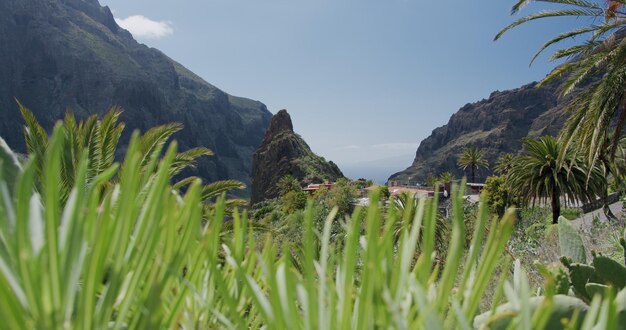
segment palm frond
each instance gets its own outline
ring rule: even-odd
[[[34,154],[38,154],[45,149],[46,144],[47,146],[48,137],[43,127],[39,124],[34,115],[30,110],[25,107],[18,101],[17,101],[19,109],[21,113],[26,125],[26,129],[25,133],[26,137],[26,144],[29,152]]]
[[[87,156],[89,160],[88,165],[87,174],[88,178],[93,178],[98,175],[102,158],[101,138],[100,131],[98,128],[98,122],[97,115],[92,115],[82,122],[80,126],[81,136],[83,141],[82,144],[85,152],[87,152]]]
[[[555,37],[544,44],[535,54],[531,59],[530,64],[532,64],[537,58],[539,56],[548,48],[553,45],[559,43],[564,40],[572,38],[576,36],[583,35],[598,30],[600,27],[593,25],[592,26],[584,27],[563,33]]]
[[[556,3],[560,4],[576,6],[584,8],[601,9],[596,3],[587,1],[579,0],[520,0],[511,8],[511,15],[515,14],[522,10],[524,7],[533,2],[539,2]]]
[[[573,45],[573,46],[555,51],[549,59],[550,61],[554,61],[567,58],[572,58],[579,55],[584,55],[590,52],[603,42],[599,41],[592,41],[588,40],[581,44]]]
[[[61,179],[61,196],[67,197],[71,188],[73,185],[78,164],[78,160],[80,159],[83,148],[79,135],[79,129],[72,111],[67,111],[63,123],[63,128],[65,135],[60,175]]]
[[[44,155],[48,144],[48,136],[44,129],[38,122],[32,112],[24,106],[17,100],[16,100],[21,114],[25,122],[24,134],[27,150],[29,154],[35,156],[36,162],[36,172],[40,175],[42,175],[42,167]]]
[[[570,58],[570,61],[558,67],[538,84],[540,86],[559,78],[565,77],[560,88],[561,95],[576,94],[566,108],[572,115],[567,121],[560,134],[564,147],[558,159],[563,160],[566,153],[574,143],[578,144],[577,149],[585,153],[584,158],[589,169],[600,159],[606,156],[613,158],[604,151],[609,147],[604,144],[607,137],[611,134],[615,123],[619,136],[623,126],[626,126],[626,114],[622,113],[626,103],[625,93],[626,89],[626,46],[626,14],[623,9],[626,2],[622,0],[602,3],[579,0],[547,0],[538,2],[545,2],[564,6],[563,10],[542,11],[519,19],[510,24],[497,34],[496,39],[500,38],[503,33],[521,24],[542,18],[555,17],[587,16],[593,19],[593,23],[558,35],[544,44],[532,59],[531,63],[549,47],[571,37],[587,35],[584,42],[555,51],[549,60]],[[532,1],[519,0],[513,7],[513,14]],[[613,141],[610,153],[615,154],[618,136]],[[579,87],[583,87],[591,92],[579,92]],[[595,23],[601,20],[601,24]]]
[[[63,122],[63,126],[65,131],[66,137],[66,142],[70,157],[70,159],[79,159],[78,155],[81,151],[83,147],[82,142],[80,139],[80,129],[77,123],[73,113],[71,111],[67,111]],[[73,165],[77,165],[75,162]]]
[[[190,185],[196,181],[202,181],[199,177],[193,176],[189,176],[191,177],[187,177],[173,184],[173,189],[175,190],[179,190],[182,188]]]
[[[515,14],[521,10],[530,3],[534,1],[535,0],[520,0],[512,7],[511,11],[511,15]]]
[[[573,67],[568,68],[569,72],[567,77],[561,87],[560,95],[564,96],[569,94],[574,90],[590,77],[598,72],[597,66],[590,62],[586,63],[577,63]],[[552,79],[553,75],[550,75],[543,80]]]
[[[234,180],[223,180],[221,181],[217,181],[206,185],[202,188],[202,192],[201,196],[203,201],[209,201],[220,196],[224,193],[234,190],[238,190],[245,189],[246,185],[241,182]]]
[[[205,156],[211,156],[215,154],[207,148],[201,147],[197,147],[177,154],[174,159],[170,171],[170,175],[173,177],[180,173],[182,171],[187,168],[191,168],[195,167],[198,158]]]
[[[588,113],[584,111],[575,111],[580,107],[585,107],[589,104],[593,90],[588,90],[578,95],[580,96],[571,101],[565,106],[564,111],[567,113],[573,113],[566,121],[560,132],[558,138],[561,142],[563,147],[560,151],[558,159],[560,163],[563,161],[567,151],[577,138],[578,134],[582,127],[583,122],[585,122],[585,115]],[[578,103],[579,100],[583,102],[582,104]]]
[[[561,4],[575,6],[583,8],[598,9],[602,9],[600,10],[604,9],[596,3],[596,2],[591,1],[579,0],[536,0],[539,2],[543,2],[557,4]]]
[[[225,204],[226,208],[230,210],[234,210],[245,206],[248,205],[248,201],[244,199],[227,199],[225,202]]]
[[[151,128],[141,136],[140,143],[140,149],[143,155],[140,165],[144,167],[153,159],[159,155],[164,145],[171,136],[182,129],[183,125],[179,123],[171,123]]]
[[[576,9],[562,10],[546,11],[542,11],[538,13],[532,14],[522,18],[515,21],[498,32],[494,38],[494,40],[499,40],[505,33],[514,28],[518,26],[528,22],[545,18],[556,17],[596,17],[603,14],[603,10],[593,8],[591,9]]]
[[[100,149],[101,158],[99,166],[99,169],[104,169],[110,167],[114,160],[116,149],[124,127],[123,123],[118,124],[118,120],[122,112],[121,108],[117,107],[112,107],[98,123],[99,136],[101,136]]]

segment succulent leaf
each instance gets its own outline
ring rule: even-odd
[[[563,328],[562,319],[571,319],[577,311],[580,319],[584,318],[589,308],[587,304],[578,298],[565,295],[554,295],[554,309],[549,319],[546,324],[546,329],[559,329]],[[478,329],[507,329],[512,321],[518,313],[512,304],[508,303],[498,307],[496,314],[490,317],[490,311],[479,315],[474,319],[474,327]],[[531,312],[534,313],[537,308],[541,307],[545,297],[540,295],[539,297],[534,297],[529,299]]]
[[[576,264],[572,264],[568,267],[569,271],[570,279],[573,290],[576,295],[585,300],[588,301],[592,298],[587,292],[585,286],[589,282],[591,277],[595,275],[595,269],[591,266],[584,264]]]
[[[611,284],[621,290],[626,286],[626,267],[622,265],[614,260],[605,256],[596,256],[593,261],[593,265],[596,270],[597,275],[607,282],[607,284]]]
[[[605,297],[606,293],[608,292],[609,286],[601,284],[595,283],[590,283],[592,282],[585,284],[585,288],[588,294],[592,297],[596,295],[601,295],[599,296]]]
[[[586,263],[586,251],[582,239],[576,230],[571,225],[567,219],[561,216],[558,223],[558,231],[561,254],[570,258],[575,262],[580,263]]]

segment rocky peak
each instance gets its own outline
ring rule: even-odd
[[[121,29],[116,22],[111,11],[108,6],[100,6],[98,0],[63,0],[62,2],[66,4],[67,6],[72,8],[83,13],[95,21],[107,27],[111,32],[116,33]]]
[[[294,133],[291,118],[286,110],[282,110],[273,116],[262,143],[253,156],[251,177],[252,187],[251,203],[254,204],[267,199],[278,197],[279,193],[276,185],[282,176],[291,175],[300,181],[302,186],[312,183],[321,183],[327,181],[333,181],[344,176],[336,165],[313,153],[307,143],[298,135]]]
[[[272,117],[269,127],[266,132],[265,139],[271,138],[271,137],[281,133],[285,131],[289,132],[293,132],[293,126],[291,118],[286,109],[282,109]]]

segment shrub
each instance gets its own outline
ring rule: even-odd
[[[280,197],[281,196],[283,196],[290,192],[298,192],[302,191],[302,187],[301,187],[299,182],[298,181],[294,176],[290,175],[287,175],[280,178],[276,185],[278,189]]]
[[[283,212],[288,213],[292,213],[298,210],[304,209],[306,205],[307,201],[307,194],[302,191],[288,191],[281,199]]]
[[[265,200],[254,205],[254,206],[251,212],[251,218],[255,220],[259,221],[263,219],[277,207],[277,201],[275,200]]]
[[[563,208],[561,211],[561,216],[569,220],[573,220],[576,219],[582,215],[582,210],[578,208]]]
[[[486,200],[492,211],[498,215],[502,216],[506,210],[511,204],[511,198],[509,192],[506,182],[506,177],[502,176],[489,176],[486,180],[484,189],[482,193],[486,195]]]
[[[346,179],[341,178],[337,180],[334,186],[330,189],[319,189],[315,195],[315,199],[316,203],[321,205],[329,210],[334,207],[337,207],[338,211],[338,217],[341,218],[349,214],[353,211],[353,207],[352,203],[358,195],[358,190]]]

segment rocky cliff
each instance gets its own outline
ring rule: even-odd
[[[118,26],[108,8],[100,6],[97,0],[1,0],[0,5],[0,133],[13,148],[23,152],[22,121],[15,102],[15,97],[32,110],[47,130],[69,108],[79,117],[106,112],[111,105],[118,105],[125,109],[121,119],[126,125],[124,142],[133,129],[145,130],[153,126],[174,121],[183,123],[186,128],[175,136],[182,150],[203,145],[213,150],[217,156],[203,159],[194,173],[210,181],[229,178],[237,179],[249,184],[252,155],[260,144],[271,116],[263,103],[229,95],[208,83],[159,51],[136,42],[129,32]]]
[[[517,153],[521,147],[521,138],[528,136],[556,135],[566,119],[563,107],[566,101],[558,97],[558,87],[560,82],[556,81],[538,88],[535,82],[513,90],[493,92],[488,98],[475,103],[465,105],[451,117],[447,124],[432,131],[431,135],[420,143],[413,164],[405,170],[392,175],[389,180],[414,183],[423,182],[430,175],[435,176],[449,170],[459,178],[468,174],[459,169],[457,165],[458,157],[466,147],[475,146],[484,149],[490,165],[493,165],[501,153],[506,152]],[[492,170],[481,169],[477,174],[477,181],[483,181]]]
[[[254,204],[267,199],[278,197],[277,183],[283,176],[291,175],[298,179],[302,186],[312,183],[321,183],[327,181],[334,181],[344,175],[333,161],[328,162],[323,158],[313,153],[305,141],[293,131],[293,126],[290,116],[286,110],[282,110],[273,116],[262,143],[254,155],[252,161],[252,190],[251,203]]]

